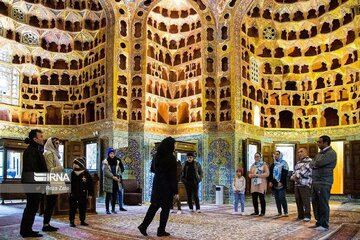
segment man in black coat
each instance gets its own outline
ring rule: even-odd
[[[174,194],[178,199],[178,185],[176,173],[177,173],[177,164],[176,159],[173,153],[175,148],[175,141],[172,137],[168,137],[163,140],[158,147],[157,152],[152,162],[151,167],[151,172],[155,173],[154,177],[153,184],[151,199],[151,204],[149,208],[143,221],[138,228],[143,235],[147,236],[146,230],[152,221],[158,209],[161,208],[160,219],[160,223],[157,232],[157,236],[168,236],[171,234],[165,231],[166,226],[173,200]]]
[[[34,172],[39,173],[47,173],[47,168],[46,163],[43,155],[43,151],[44,139],[43,134],[39,129],[34,129],[29,132],[28,138],[25,139],[25,143],[29,144],[23,155],[23,168],[22,175],[21,179],[23,184],[30,183],[34,184]],[[42,237],[42,235],[37,232],[33,231],[32,228],[37,210],[38,210],[39,204],[42,197],[42,193],[37,193],[33,191],[31,192],[26,192],[27,200],[26,206],[24,210],[20,227],[20,233],[22,237]]]
[[[195,202],[196,208],[196,212],[200,214],[200,206],[198,194],[199,184],[202,180],[203,172],[202,174],[202,169],[200,163],[194,160],[194,155],[192,152],[188,152],[190,153],[187,153],[187,161],[183,164],[182,169],[182,174],[181,179],[184,184],[186,189],[189,208],[192,213],[193,211],[193,196]]]

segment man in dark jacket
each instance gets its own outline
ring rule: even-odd
[[[196,211],[200,214],[200,207],[198,193],[198,186],[202,179],[202,170],[201,166],[198,162],[194,160],[194,154],[190,152],[190,153],[187,154],[187,161],[183,164],[182,177],[181,179],[184,184],[186,189],[189,208],[192,213],[194,211],[193,208],[192,195],[194,199],[196,207]]]
[[[329,204],[330,192],[333,182],[333,169],[335,168],[337,159],[337,155],[330,145],[331,144],[331,140],[329,136],[324,135],[320,137],[317,143],[318,146],[321,151],[315,156],[314,160],[309,164],[312,169],[312,203],[315,219],[317,220],[316,224],[310,228],[314,228],[317,230],[324,231],[328,230],[329,226],[329,215],[330,211]]]
[[[43,155],[43,151],[44,139],[43,134],[39,129],[34,129],[29,132],[28,138],[25,139],[25,143],[29,144],[23,155],[23,166],[22,177],[21,179],[24,184],[29,183],[34,184],[34,172],[39,173],[47,173],[47,168],[46,163]],[[32,228],[42,195],[41,193],[28,192],[26,193],[27,201],[26,206],[24,210],[21,222],[20,229],[20,233],[22,237],[42,237],[42,235],[37,232],[32,230]]]

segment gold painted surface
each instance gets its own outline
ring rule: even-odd
[[[322,18],[307,21],[284,23],[252,18],[246,14],[257,6],[263,11],[269,4],[278,12],[289,11],[292,18],[301,5],[303,14],[313,6],[311,2],[291,4],[291,8],[281,10],[281,4],[247,1],[237,1],[235,6],[229,7],[230,0],[205,0],[201,3],[188,0],[171,3],[159,0],[146,4],[142,1],[100,1],[103,10],[98,12],[86,10],[84,16],[79,15],[77,10],[66,9],[59,11],[57,17],[71,22],[71,27],[79,19],[94,21],[106,17],[107,26],[96,31],[85,30],[82,22],[83,30],[78,32],[30,27],[28,15],[23,22],[13,16],[15,14],[0,15],[1,29],[1,43],[11,50],[12,55],[24,56],[24,62],[19,64],[0,62],[4,65],[13,65],[21,74],[21,94],[30,98],[20,97],[21,106],[11,106],[0,103],[0,119],[5,120],[1,123],[2,135],[25,136],[30,126],[45,129],[50,133],[73,138],[81,138],[91,136],[92,132],[112,135],[111,131],[122,131],[179,136],[207,133],[234,133],[268,142],[277,141],[292,141],[309,142],[323,134],[327,134],[336,139],[359,140],[359,101],[360,87],[359,74],[360,62],[356,61],[325,72],[303,74],[262,75],[274,79],[273,89],[255,84],[242,77],[242,66],[247,66],[242,58],[245,50],[241,46],[241,37],[246,37],[256,50],[253,56],[266,47],[273,51],[278,47],[282,47],[286,54],[294,50],[295,41],[303,50],[317,43],[322,51],[326,50],[326,45],[337,39],[344,43],[344,47],[327,53],[327,56],[269,58],[260,60],[262,71],[265,63],[270,63],[274,68],[288,64],[292,66],[300,63],[306,63],[310,66],[317,66],[322,60],[331,68],[333,58],[339,58],[343,64],[353,52],[359,48],[360,38],[356,35],[354,41],[350,43],[346,34],[350,30],[357,30],[360,15],[354,15],[351,22],[328,34],[320,34],[311,39],[285,41],[278,38],[274,41],[263,39],[263,29],[268,26],[273,26],[279,38],[282,29],[298,32],[315,24],[319,32],[323,23]],[[149,17],[156,6],[169,11],[181,11],[193,8],[201,24],[201,41],[192,46],[201,47],[201,58],[195,63],[200,63],[201,69],[199,93],[195,94],[201,104],[195,108],[188,108],[189,115],[199,112],[200,118],[191,123],[177,123],[173,125],[159,123],[157,115],[162,113],[157,104],[161,101],[168,104],[171,99],[176,107],[185,102],[189,105],[195,105],[193,98],[173,98],[179,87],[188,92],[194,82],[191,77],[185,87],[180,84],[166,84],[172,97],[168,99],[158,95],[148,93],[146,89],[150,78],[147,73],[146,64],[155,61],[148,58],[147,50],[151,44],[157,46],[154,42],[147,39],[147,30],[157,33],[163,38],[179,40],[179,36],[188,37],[192,31],[173,34],[152,27],[147,24]],[[96,66],[94,56],[103,46],[106,58],[96,62],[105,68],[105,76],[94,76],[90,81],[76,85],[60,84],[41,84],[41,76],[51,78],[52,74],[68,74],[79,79],[81,75],[80,71],[55,69],[35,66],[36,57],[41,57],[41,61],[48,59],[52,67],[58,59],[63,59],[68,62],[87,59],[95,64],[86,67],[86,73],[91,74]],[[83,43],[99,38],[101,34],[106,34],[106,43],[101,43],[93,53],[87,50],[68,53],[47,51],[41,47],[41,37],[44,32],[44,40],[73,45],[76,39]],[[38,32],[39,41],[37,46],[31,46],[7,39],[5,33],[7,29],[18,30],[20,35],[28,31]],[[243,113],[250,114],[254,118],[253,107],[255,103],[264,108],[263,121],[270,122],[274,118],[274,125],[267,128],[256,127],[249,123],[244,123]],[[357,1],[350,0],[326,14],[327,20],[342,18]],[[260,103],[249,96],[243,94],[243,82],[262,92],[269,100],[268,104]],[[284,110],[294,113],[294,129],[280,128],[279,113]],[[51,19],[54,11],[40,4],[27,3],[40,19]],[[327,127],[324,112],[326,108],[332,108],[338,111],[339,126]],[[51,110],[61,108],[61,119],[59,124],[45,124]],[[255,21],[259,31],[259,37],[248,37],[241,29],[243,23],[247,30]],[[75,96],[75,100],[62,101],[56,98],[56,91],[64,91]],[[287,79],[297,82],[298,91],[287,91],[284,86]],[[173,56],[184,49],[173,50],[157,44],[159,48]],[[336,73],[344,74],[343,84],[336,85],[333,78]],[[316,89],[316,81],[317,77],[324,77],[325,88]],[[15,3],[10,1],[7,5],[11,14],[13,5],[21,8],[25,6],[23,1]],[[166,24],[174,22],[174,18],[157,16],[158,24],[162,21]],[[170,113],[164,117],[176,118],[186,111],[177,109],[176,113],[166,110]],[[176,24],[179,28],[185,23],[191,23],[192,17],[179,19]],[[295,94],[301,95],[300,106],[291,106]],[[309,79],[312,91],[302,87],[301,83],[305,78]],[[51,91],[47,100],[39,100],[43,91]],[[87,111],[86,106],[90,102],[95,104],[93,113]],[[228,70],[223,70],[222,59],[228,58]],[[68,126],[65,118],[72,118],[77,124]],[[156,117],[146,120],[149,108]],[[148,95],[156,107],[152,108],[147,105]],[[84,88],[89,88],[91,93],[89,97],[84,97]],[[271,98],[272,94],[279,95],[279,104]],[[170,66],[171,70],[180,71],[183,66]],[[319,101],[315,102],[314,93],[320,93]],[[29,77],[28,84],[23,81],[25,76]],[[160,68],[168,67],[163,63],[159,63]],[[136,61],[141,69],[134,69]],[[162,79],[157,81],[160,85],[165,83]],[[32,14],[29,9],[25,10],[25,14]],[[312,126],[311,120],[316,122],[316,127]],[[304,124],[310,124],[310,128],[306,129]],[[92,119],[87,119],[89,115],[94,115]],[[56,114],[50,118],[58,119]],[[269,109],[274,108],[274,115]],[[66,1],[69,7],[71,1]]]

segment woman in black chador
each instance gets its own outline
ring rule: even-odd
[[[143,235],[147,236],[146,230],[152,221],[158,209],[161,208],[160,219],[160,223],[157,232],[157,236],[168,236],[171,234],[165,231],[165,230],[170,211],[173,201],[173,196],[178,197],[177,174],[176,176],[177,167],[177,163],[174,154],[175,145],[175,141],[172,137],[168,137],[163,140],[158,147],[155,155],[152,162],[151,166],[151,170],[154,174],[153,185],[151,199],[151,204],[142,223],[140,224],[138,228]]]

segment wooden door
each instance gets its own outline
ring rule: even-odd
[[[344,194],[348,194],[354,196],[360,196],[360,173],[359,175],[360,169],[360,141],[353,141],[349,143],[345,143],[344,156]]]
[[[272,156],[272,155],[275,150],[275,145],[271,143],[264,143],[262,147],[262,149],[263,161],[267,163],[269,167],[273,162],[274,162],[274,160]]]
[[[65,146],[66,152],[64,162],[64,167],[67,168],[72,168],[73,162],[73,161],[76,157],[80,157],[83,156],[83,145],[81,141],[76,141],[72,142],[66,142],[66,148]]]
[[[360,153],[360,141],[354,141],[352,142],[351,143],[351,153],[352,161],[353,167],[352,165],[353,173],[353,191],[352,195],[356,196],[360,196]]]
[[[351,143],[349,142],[344,142],[344,194],[351,194],[353,191],[353,187],[354,171],[353,173],[354,166],[351,155]]]

